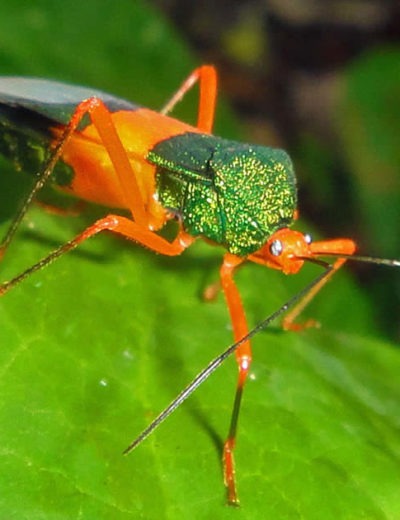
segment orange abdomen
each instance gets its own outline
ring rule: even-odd
[[[81,132],[77,132],[67,144],[62,155],[63,161],[73,168],[74,174],[73,180],[70,186],[61,189],[81,199],[111,207],[128,209],[124,195],[114,170],[109,154],[104,147],[94,126],[90,124]],[[148,201],[155,191],[155,167],[146,160],[149,151],[158,143],[171,137],[188,132],[200,132],[196,128],[172,118],[144,108],[133,111],[121,111],[110,114],[136,177],[144,200]]]

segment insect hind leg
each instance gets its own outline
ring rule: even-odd
[[[102,231],[107,230],[120,235],[158,253],[169,256],[175,256],[180,254],[193,243],[194,238],[189,235],[182,230],[180,230],[174,240],[170,242],[153,232],[141,226],[135,222],[125,217],[111,214],[97,221],[71,240],[60,247],[26,270],[9,281],[4,282],[0,284],[0,297],[32,274],[48,265],[64,254],[74,249],[86,240]]]
[[[217,92],[217,74],[215,68],[210,65],[203,65],[194,70],[182,84],[178,90],[161,110],[161,114],[167,114],[173,110],[176,105],[195,84],[199,81],[199,90],[200,88],[198,115],[197,125],[198,129],[207,133],[211,133],[213,126],[215,116],[215,112]]]

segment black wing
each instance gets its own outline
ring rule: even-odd
[[[138,106],[127,101],[95,89],[71,85],[59,82],[33,78],[17,77],[0,77],[0,153],[12,161],[18,169],[22,169],[30,173],[36,173],[42,165],[46,152],[53,138],[50,128],[60,125],[64,125],[68,123],[77,105],[85,99],[94,96],[101,98],[111,112],[122,110],[136,110]],[[81,127],[86,125],[89,121],[86,116]]]

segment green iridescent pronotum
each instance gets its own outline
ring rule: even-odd
[[[157,189],[160,202],[167,208],[179,215],[183,226],[188,233],[194,236],[203,236],[225,247],[229,252],[241,256],[245,256],[258,250],[275,231],[291,224],[297,203],[296,196],[296,182],[291,161],[287,153],[282,150],[253,145],[249,145],[226,140],[214,136],[194,133],[186,133],[168,139],[157,144],[148,154],[148,160],[157,165]]]

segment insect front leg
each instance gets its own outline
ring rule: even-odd
[[[285,317],[283,321],[283,328],[287,330],[300,330],[317,324],[314,320],[309,320],[304,323],[294,323],[298,316],[330,279],[356,251],[356,243],[351,239],[345,238],[317,241],[313,242],[309,235],[287,228],[282,228],[271,236],[262,248],[249,256],[248,260],[267,267],[277,269],[288,275],[298,273],[306,261],[318,264],[326,269],[330,265],[330,268],[325,276],[308,291],[302,297],[299,301]],[[338,257],[332,266],[320,258],[325,256],[333,256]]]
[[[340,257],[332,264],[332,268],[323,279],[310,290],[293,308],[290,312],[286,314],[281,324],[285,330],[300,330],[318,324],[313,320],[308,320],[304,323],[297,324],[295,321],[299,315],[331,278],[344,264],[348,259],[344,257]],[[318,241],[310,243],[310,258],[331,254],[340,256],[341,254],[346,255],[353,255],[356,250],[356,245],[354,241],[350,239],[332,239],[334,240]]]
[[[226,438],[223,449],[223,459],[224,479],[228,495],[228,500],[231,505],[238,505],[239,502],[236,489],[234,458],[234,452],[240,408],[244,385],[246,381],[251,363],[252,357],[250,341],[246,341],[236,350],[236,356],[239,372],[230,425],[227,438]],[[248,334],[248,327],[243,306],[239,292],[233,278],[234,270],[245,260],[229,253],[224,256],[224,260],[220,270],[221,285],[225,295],[232,323],[235,341],[238,341]]]

